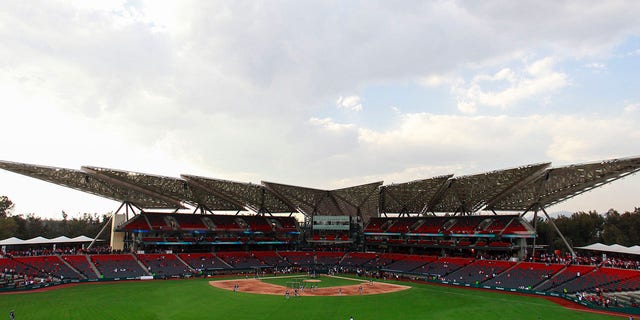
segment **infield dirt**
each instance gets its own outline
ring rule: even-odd
[[[313,289],[307,288],[298,291],[300,296],[343,296],[380,294],[400,291],[408,289],[412,287],[402,285],[374,282],[370,285],[368,281],[361,284],[357,284],[344,286],[339,286]],[[238,284],[238,291],[257,294],[284,295],[286,291],[291,289],[283,286],[267,283],[257,279],[235,279],[233,280],[228,280],[210,281],[209,284],[215,287],[227,290],[233,290],[234,285]],[[360,293],[360,287],[362,287],[362,293]]]

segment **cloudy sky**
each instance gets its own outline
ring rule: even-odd
[[[154,1],[8,1],[0,3],[0,128],[1,160],[74,168],[89,165],[175,176],[186,173],[245,182],[269,181],[330,189],[383,180],[389,184],[453,173],[462,175],[549,161],[556,166],[640,155],[640,2],[636,1],[369,1],[182,1],[170,5]],[[46,217],[59,217],[62,210],[72,215],[82,212],[103,213],[117,209],[118,203],[5,171],[0,171],[0,193],[16,202],[15,214],[32,212]],[[640,176],[635,175],[553,207],[549,211],[607,210],[612,207],[624,212],[639,205]]]

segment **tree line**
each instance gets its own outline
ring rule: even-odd
[[[96,236],[110,215],[102,215],[85,213],[79,217],[69,218],[67,214],[63,211],[59,219],[48,218],[44,219],[32,213],[24,215],[20,214],[16,215],[11,215],[15,204],[6,196],[0,196],[0,240],[12,237],[16,237],[22,239],[28,239],[40,236],[47,238],[54,238],[59,236],[76,237],[82,235],[90,237]],[[110,233],[105,231],[100,238],[104,240],[108,240]]]
[[[614,244],[618,244],[626,246],[640,245],[640,208],[635,208],[633,211],[621,213],[613,209],[611,209],[602,215],[595,211],[583,212],[577,212],[568,216],[562,215],[552,219],[572,247],[579,247],[589,245],[598,242],[609,245]],[[536,230],[538,235],[537,244],[549,245],[550,249],[558,249],[562,250],[566,247],[549,221],[538,216],[535,221],[530,222],[536,225]]]
[[[631,212],[620,213],[612,209],[602,215],[595,211],[583,212],[577,212],[570,215],[561,215],[552,219],[572,247],[579,247],[599,242],[605,244],[618,244],[626,246],[640,245],[640,208],[636,208]],[[80,217],[69,219],[66,213],[62,212],[62,219],[44,219],[33,214],[19,215],[11,215],[14,205],[8,197],[0,195],[0,239],[15,237],[27,239],[39,236],[50,238],[57,237],[62,235],[72,237],[83,235],[95,237],[108,218],[108,214],[102,215],[85,213]],[[536,229],[538,236],[535,244],[548,246],[549,250],[559,249],[564,250],[565,246],[548,219],[538,216],[535,220],[529,221]],[[105,239],[109,237],[109,232],[105,232],[100,238]]]

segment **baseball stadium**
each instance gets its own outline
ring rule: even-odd
[[[2,169],[115,201],[114,210],[98,234],[80,238],[0,239],[0,310],[18,319],[467,319],[627,319],[640,316],[640,248],[596,243],[574,248],[551,219],[548,210],[555,205],[631,175],[640,171],[640,156],[555,167],[550,163],[539,163],[463,176],[449,174],[389,185],[381,181],[339,189],[327,190],[271,182],[247,183],[186,174],[175,177],[90,166],[73,169],[6,161],[0,161]],[[564,248],[551,250],[538,242],[537,221],[548,220]]]

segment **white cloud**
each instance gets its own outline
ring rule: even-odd
[[[449,85],[457,81],[456,79],[453,79],[449,76],[433,74],[428,76],[420,78],[418,81],[421,85],[428,87],[436,87],[444,85]]]
[[[360,97],[355,95],[353,96],[345,96],[347,97],[340,96],[336,102],[336,105],[340,108],[352,111],[357,111],[355,112],[361,111],[364,109],[363,108]]]
[[[640,111],[640,103],[629,103],[625,105],[624,110],[625,112],[629,113],[633,113],[639,111]]]
[[[638,116],[622,115],[610,117],[604,117],[600,115],[586,116],[556,116],[547,118],[548,125],[544,128],[552,134],[546,150],[546,155],[550,158],[563,163],[603,159],[615,157],[636,155],[638,146],[634,141],[640,137],[640,130],[633,123],[638,121]],[[625,140],[627,143],[618,143]]]
[[[504,68],[493,74],[484,74],[476,75],[468,85],[463,83],[455,85],[452,89],[458,102],[458,109],[464,113],[475,113],[480,106],[497,107],[504,109],[511,107],[525,100],[535,98],[543,98],[569,84],[568,75],[553,69],[554,63],[553,58],[545,58],[535,61],[518,71],[508,68]]]
[[[406,156],[414,152],[421,154],[429,150],[445,158],[456,159],[457,150],[462,150],[463,154],[476,156],[478,161],[483,158],[493,158],[488,154],[503,155],[508,152],[510,158],[523,156],[524,161],[532,156],[553,161],[568,162],[575,162],[635,154],[640,142],[635,143],[635,138],[640,136],[640,130],[635,124],[638,118],[621,115],[615,117],[559,115],[537,115],[525,117],[493,116],[461,116],[422,114],[405,114],[393,130],[379,131],[362,128],[358,131],[361,144],[372,150],[383,150],[388,153],[401,152]],[[610,144],[617,140],[633,141],[625,144]]]
[[[602,63],[592,62],[594,63],[589,63],[585,65],[586,68],[591,70],[594,72],[599,73],[607,69],[606,64]]]
[[[337,132],[341,132],[347,130],[352,130],[355,126],[352,124],[344,124],[336,123],[333,119],[329,118],[319,118],[311,117],[308,122],[312,125],[320,127],[330,131]]]
[[[404,114],[397,125],[393,129],[385,131],[379,131],[364,128],[360,129],[359,140],[364,144],[379,150],[387,150],[391,152],[395,150],[417,149],[426,150],[438,150],[447,153],[459,149],[473,154],[473,150],[484,149],[488,147],[501,145],[501,148],[517,146],[522,138],[531,132],[529,126],[523,126],[522,119],[500,116],[496,117],[440,115],[421,113],[414,114]]]
[[[346,186],[351,186],[378,181],[383,181],[385,185],[396,183],[402,183],[410,181],[463,172],[468,169],[460,165],[455,164],[451,165],[435,165],[421,166],[402,168],[396,171],[389,172],[379,175],[369,175],[354,177],[344,177],[330,181],[329,188],[338,188]]]

